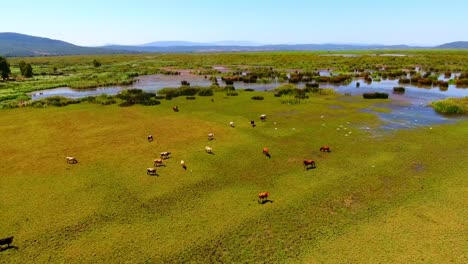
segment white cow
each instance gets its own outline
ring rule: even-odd
[[[205,149],[206,152],[210,154],[213,154],[213,149],[210,147],[206,146]]]
[[[208,135],[208,139],[211,140],[215,139],[214,138],[214,134],[213,133],[209,133]]]
[[[78,163],[77,159],[73,157],[66,157],[66,159],[67,163],[72,164]]]
[[[235,127],[234,121],[233,123],[232,121],[228,124],[232,127]]]

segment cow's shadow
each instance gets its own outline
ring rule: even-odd
[[[16,246],[10,245],[11,246],[4,247],[0,247],[0,252],[3,251],[10,250],[8,249],[13,249],[17,250],[20,249]]]
[[[316,166],[312,167],[307,167],[306,170],[307,171],[311,169],[316,169]]]
[[[272,203],[275,201],[268,199],[264,199],[266,200],[258,201],[258,203],[263,205],[264,204],[268,203]]]

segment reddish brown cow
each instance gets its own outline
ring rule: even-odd
[[[264,146],[263,151],[262,153],[268,157],[271,158],[271,156],[268,148],[266,146],[265,148]]]
[[[164,166],[163,161],[163,159],[154,159],[154,165],[155,167]]]
[[[320,151],[326,152],[330,152],[331,151],[329,146],[322,146],[320,149]]]
[[[314,168],[316,167],[315,162],[312,160],[305,160],[303,161],[304,167],[305,169]]]
[[[173,110],[174,112],[178,112],[179,110],[178,106],[173,106]]]
[[[268,192],[262,192],[258,194],[258,201],[261,203],[265,203],[263,202],[267,201],[268,197],[270,193]]]

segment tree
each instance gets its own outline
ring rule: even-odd
[[[8,79],[8,77],[11,72],[10,68],[10,64],[8,62],[5,57],[0,56],[0,70],[1,78],[4,80]]]
[[[19,64],[18,63],[20,69],[21,75],[27,78],[29,78],[33,76],[32,67],[30,64],[23,61],[20,61]]]
[[[18,65],[20,69],[21,75],[25,75],[23,74],[24,70],[25,66],[26,66],[26,62],[24,61],[20,61],[18,64]]]
[[[24,67],[24,71],[22,71],[22,75],[27,78],[29,78],[33,76],[33,72],[31,64],[27,63]]]

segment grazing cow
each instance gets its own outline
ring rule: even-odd
[[[214,138],[214,134],[213,133],[209,133],[208,136],[208,140],[213,140]]]
[[[156,170],[156,168],[147,168],[147,174],[150,175],[157,175]]]
[[[163,159],[154,159],[154,165],[155,167],[164,166],[163,161]]]
[[[312,160],[305,160],[303,161],[304,167],[307,170],[311,168],[315,168],[316,166],[314,161]]]
[[[232,121],[228,124],[232,127],[235,127],[234,121],[233,123]]]
[[[206,146],[205,149],[206,152],[210,154],[213,154],[213,149],[210,147]]]
[[[262,192],[258,194],[258,199],[259,203],[263,203],[267,201],[268,199],[269,194],[271,193],[268,192]]]
[[[10,247],[10,244],[12,244],[13,240],[14,237],[12,235],[11,237],[7,237],[7,238],[0,239],[0,246],[7,245],[7,247]]]
[[[148,135],[148,137],[147,138],[149,142],[153,141],[153,136],[152,135]]]
[[[184,170],[188,169],[187,168],[186,164],[184,160],[180,160],[182,161],[180,163]]]
[[[178,112],[179,110],[178,106],[173,106],[173,110],[174,112]]]
[[[320,151],[326,152],[330,152],[331,151],[329,146],[322,146],[320,149]]]
[[[170,154],[172,153],[168,152],[161,152],[160,154],[160,158],[163,159],[168,159]]]
[[[256,125],[254,120],[251,120],[250,122],[252,127],[255,127]]]
[[[78,163],[77,159],[73,157],[66,157],[66,160],[68,164],[73,164]]]
[[[267,116],[264,114],[263,113],[260,117],[261,121],[265,121]]]
[[[268,148],[266,147],[264,147],[262,153],[268,157],[271,158],[271,156]]]

